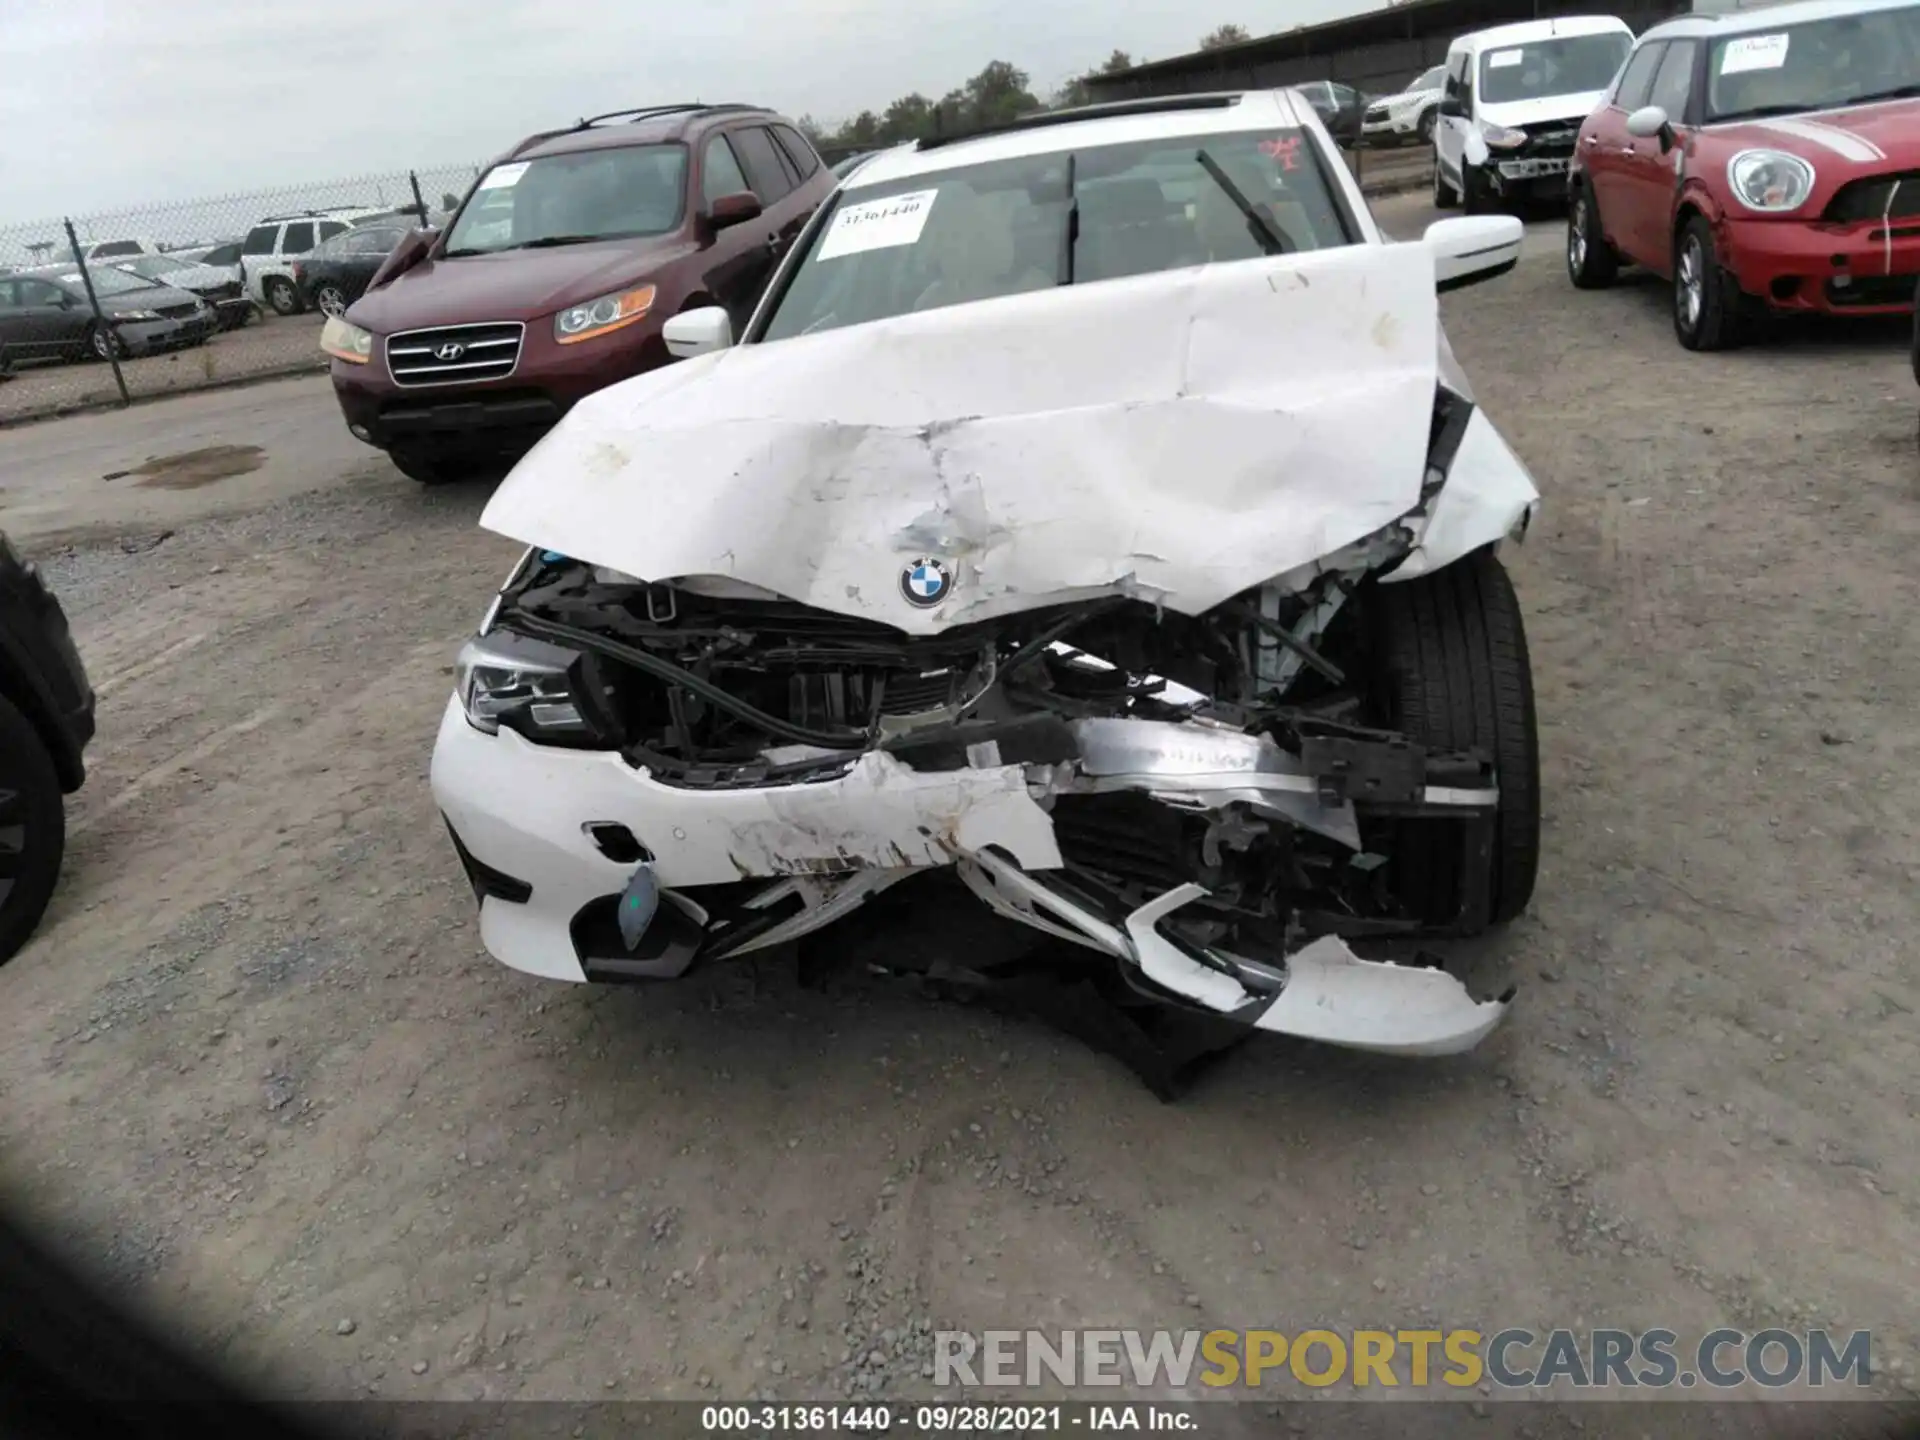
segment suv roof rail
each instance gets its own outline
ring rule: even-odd
[[[1225,108],[1240,101],[1243,91],[1175,95],[1105,102],[1059,110],[1039,111],[1001,124],[918,139],[915,149],[923,151],[971,139],[1093,119],[1143,114]]]
[[[645,120],[680,113],[731,111],[763,111],[763,106],[736,103],[681,102],[619,110],[581,119],[573,129],[578,130],[590,128],[603,122],[624,118],[630,123],[639,123]]]
[[[278,223],[300,219],[336,217],[341,214],[366,210],[372,210],[379,207],[363,205],[348,205],[321,209],[309,209],[262,217],[258,224]]]

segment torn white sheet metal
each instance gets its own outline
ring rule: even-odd
[[[810,605],[921,633],[1081,597],[1129,592],[1193,614],[1383,527],[1419,502],[1440,350],[1431,252],[1409,245],[1361,245],[1056,289],[930,311],[697,358],[639,376],[583,399],[501,484],[481,519],[488,530],[655,581],[710,574],[750,583]],[[904,595],[903,570],[924,555],[943,561],[955,581],[944,603],[915,606]]]
[[[1398,566],[1379,577],[1384,582],[1407,580],[1433,572],[1486,545],[1497,543],[1515,532],[1541,498],[1528,471],[1481,409],[1474,409],[1444,484],[1423,521],[1416,523],[1417,545]]]
[[[1442,970],[1363,960],[1338,938],[1324,935],[1287,957],[1287,982],[1278,999],[1258,1018],[1256,1028],[1340,1046],[1390,1054],[1432,1056],[1460,1053],[1475,1047],[1500,1024],[1510,1006],[1506,1000],[1475,1001],[1459,980]]]

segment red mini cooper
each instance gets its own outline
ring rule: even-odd
[[[1675,334],[1687,349],[1714,350],[1740,343],[1751,319],[1773,310],[1871,314],[1909,311],[1920,272],[1920,0],[1802,0],[1739,13],[1683,16],[1652,28],[1640,39],[1603,103],[1583,124],[1570,173],[1567,267],[1574,286],[1594,289],[1611,283],[1620,265],[1633,262],[1672,280]]]

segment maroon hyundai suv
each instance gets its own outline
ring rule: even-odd
[[[778,259],[838,181],[793,124],[763,108],[741,105],[663,105],[593,117],[572,128],[531,136],[485,171],[444,230],[409,235],[382,264],[365,295],[324,327],[322,342],[347,426],[357,438],[387,451],[398,468],[418,482],[435,483],[504,467],[521,457],[581,396],[671,360],[660,333],[666,320],[687,309],[721,304],[741,330]]]

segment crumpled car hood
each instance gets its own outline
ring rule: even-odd
[[[1432,255],[1420,244],[1358,246],[1067,287],[910,315],[678,362],[583,399],[498,488],[480,523],[503,536],[652,581],[718,576],[917,634],[1070,600],[1128,593],[1191,615],[1372,533],[1417,505],[1427,453],[1440,348]],[[904,576],[922,556],[942,561],[953,580],[939,605],[911,604]]]

